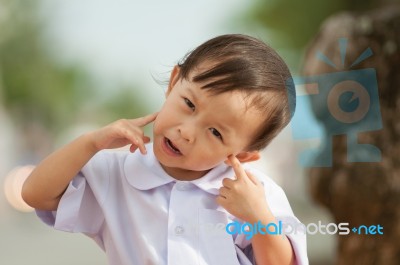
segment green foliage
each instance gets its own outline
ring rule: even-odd
[[[38,1],[0,0],[0,102],[10,114],[16,124],[24,124],[32,122],[38,123],[54,133],[58,133],[75,122],[84,118],[92,118],[96,121],[105,122],[110,122],[110,120],[104,121],[103,116],[109,116],[115,118],[135,115],[140,110],[132,95],[127,96],[118,94],[114,96],[110,96],[105,107],[98,105],[100,96],[88,75],[80,65],[64,66],[59,65],[46,50],[46,46],[41,36],[43,28],[43,23],[37,13]],[[119,91],[122,89],[116,88],[114,90]]]
[[[257,26],[263,28],[271,37],[270,42],[277,46],[288,49],[297,50],[302,49],[317,32],[322,22],[329,16],[337,12],[345,10],[352,11],[356,11],[368,9],[377,1],[371,0],[309,0],[305,1],[293,0],[257,0],[247,13],[246,20],[250,26]]]
[[[41,123],[50,129],[58,129],[66,123],[70,122],[73,116],[78,114],[79,107],[92,91],[89,87],[89,81],[84,72],[78,67],[62,67],[56,64],[45,50],[40,36],[41,24],[35,13],[36,1],[17,1],[13,2],[1,1],[0,5],[7,16],[1,23],[1,28],[6,30],[0,32],[0,52],[1,94],[2,102],[15,120],[23,123],[27,121],[35,121]]]
[[[115,120],[123,118],[131,119],[136,118],[143,115],[149,114],[143,111],[147,108],[146,107],[143,101],[138,100],[138,96],[133,93],[134,89],[128,85],[126,86],[122,86],[122,88],[115,92],[106,99],[101,105],[107,111],[108,115],[102,119],[106,122],[108,122]]]

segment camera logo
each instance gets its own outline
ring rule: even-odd
[[[317,139],[322,143],[316,148],[311,148],[301,153],[299,158],[302,165],[308,167],[332,167],[332,136],[337,135],[347,135],[347,162],[381,162],[381,151],[375,146],[370,144],[358,143],[358,134],[363,132],[374,131],[382,129],[382,123],[379,100],[376,72],[374,68],[365,69],[341,71],[312,76],[293,77],[293,81],[297,91],[296,102],[296,111],[292,120],[292,131],[294,139]],[[313,101],[314,113],[326,124],[324,133],[312,122],[313,118],[310,109],[310,101]],[[347,43],[346,37],[338,40],[343,70],[344,67]],[[374,54],[371,49],[368,48],[351,64],[350,69]],[[316,58],[338,70],[339,68],[333,62],[319,51]],[[301,86],[307,87],[304,91],[299,91]]]

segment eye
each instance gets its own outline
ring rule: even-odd
[[[189,99],[185,98],[184,99],[184,100],[187,106],[194,111],[195,110],[195,106]]]
[[[219,131],[214,128],[210,128],[211,133],[215,136],[221,140],[222,140],[222,136],[219,132]]]

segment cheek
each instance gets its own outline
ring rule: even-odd
[[[153,123],[153,131],[155,134],[159,134],[161,130],[162,124],[162,119],[158,118],[161,116],[157,116],[156,120]]]
[[[153,123],[153,129],[155,133],[160,133],[165,126],[165,122],[168,120],[166,116],[167,116],[163,107],[159,112],[157,116],[157,117]]]
[[[226,160],[228,155],[225,154],[227,154],[226,150],[222,150],[214,145],[203,145],[198,149],[196,150],[198,155],[197,160],[199,164],[210,166],[210,165],[214,166],[218,164],[222,161]]]
[[[173,110],[169,105],[171,105],[166,102],[161,109],[158,114],[156,119],[153,124],[153,129],[155,133],[159,133],[164,129],[170,126],[171,122],[172,122],[174,117],[176,117],[176,115],[174,115]]]
[[[210,157],[204,157],[206,158],[196,161],[197,162],[192,165],[192,167],[195,170],[201,171],[202,170],[208,170],[215,167],[226,160],[226,158],[223,159],[219,158],[218,159]]]

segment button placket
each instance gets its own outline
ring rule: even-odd
[[[192,252],[194,245],[196,245],[197,240],[193,238],[192,229],[192,224],[196,222],[197,218],[193,206],[193,196],[188,196],[187,193],[192,187],[191,183],[186,181],[176,181],[173,186],[171,192],[169,206],[168,229],[169,227],[168,236],[168,264],[188,264],[183,262],[191,259]]]
[[[184,182],[178,182],[174,185],[176,185],[176,189],[179,191],[183,191],[187,190],[189,184]],[[185,229],[183,225],[176,225],[174,231],[176,233],[174,234],[179,236],[184,234],[185,233]]]

